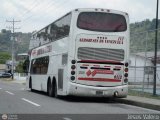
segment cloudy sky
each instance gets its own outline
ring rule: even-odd
[[[148,19],[152,20],[156,15],[155,10],[156,12],[156,1],[158,0],[0,0],[0,29],[7,29],[5,28],[11,26],[11,23],[6,22],[6,20],[14,20],[12,19],[18,20],[22,21],[15,24],[16,27],[20,27],[22,29],[17,29],[16,31],[28,32],[32,32],[32,31],[41,29],[42,28],[55,20],[73,9],[78,8],[100,8],[113,9],[123,11],[129,13],[131,23],[141,21],[147,19]]]

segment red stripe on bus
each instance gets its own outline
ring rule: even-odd
[[[115,66],[115,68],[122,68],[119,66]]]
[[[82,66],[90,66],[87,64],[82,64]]]
[[[103,66],[109,68],[112,66]]]
[[[95,67],[100,67],[100,65],[92,65]]]
[[[107,82],[121,82],[121,80],[115,79],[101,78],[78,78],[78,80],[90,81],[94,81]]]
[[[115,63],[121,63],[121,62],[109,60],[81,60],[81,62],[95,62],[108,63],[106,62]]]

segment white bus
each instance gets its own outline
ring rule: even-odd
[[[30,42],[30,59],[28,75],[27,82],[27,87],[32,90],[34,89],[39,91],[43,91],[47,92],[49,96],[54,96],[54,97],[70,95],[79,96],[111,97],[126,97],[128,92],[128,72],[129,50],[130,37],[129,36],[129,18],[127,13],[119,11],[107,9],[101,9],[76,9],[65,15],[49,25],[37,32],[33,34],[32,38]]]

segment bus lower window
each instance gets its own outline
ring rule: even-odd
[[[49,61],[49,57],[48,56],[46,57],[42,57],[37,59],[33,59],[31,65],[31,74],[47,74]]]

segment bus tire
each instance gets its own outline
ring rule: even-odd
[[[52,82],[53,90],[53,97],[58,98],[59,97],[57,93],[57,83],[55,78],[54,77]]]
[[[29,85],[30,91],[33,92],[32,85],[32,80],[30,76]]]
[[[57,83],[55,81],[54,86],[54,97],[57,98],[59,97],[57,93]]]
[[[53,89],[50,78],[48,81],[47,90],[48,88],[47,92],[48,90],[48,94],[51,98],[52,97],[54,96],[53,91]]]

